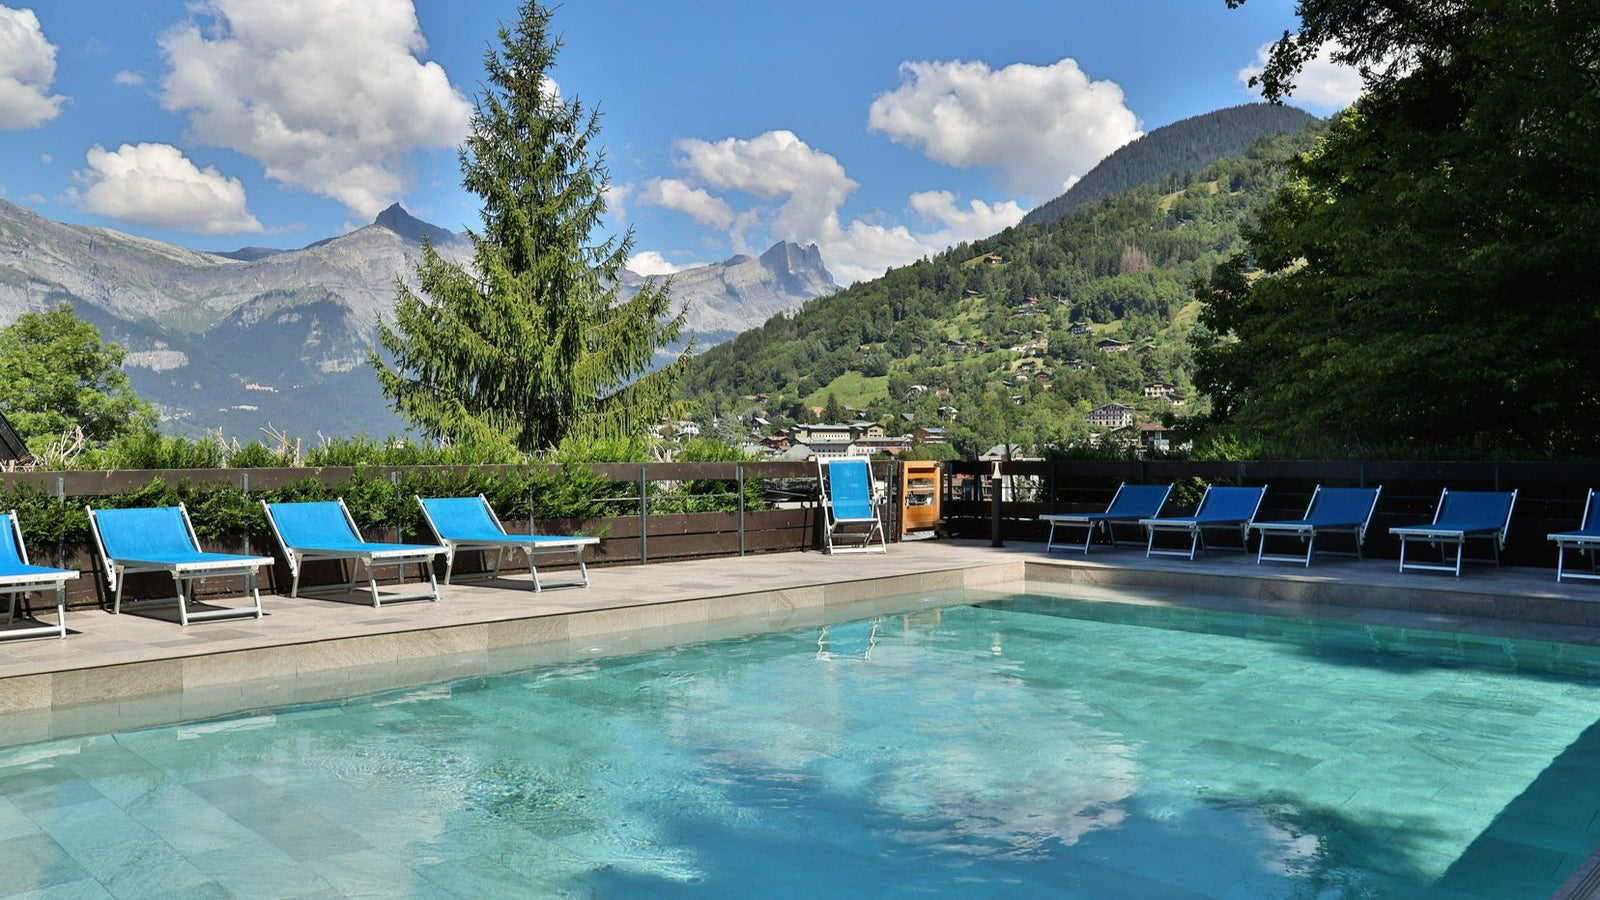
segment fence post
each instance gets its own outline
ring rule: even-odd
[[[745,472],[743,463],[738,463],[736,469],[738,500],[738,556],[743,557],[746,553],[746,527]]]
[[[248,526],[244,528],[243,541],[243,554],[247,556],[252,555],[251,548],[251,536]],[[246,469],[242,471],[242,493],[245,495],[247,502],[250,491],[249,480],[249,470]]]
[[[64,535],[58,535],[55,560],[57,568],[65,568],[66,563]],[[64,509],[66,504],[65,487],[65,476],[57,476],[57,489],[58,505]]]
[[[648,520],[647,486],[648,482],[646,466],[641,465],[639,472],[639,523],[640,561],[641,565],[646,564],[648,560],[647,524]]]
[[[402,527],[403,515],[401,512],[401,505],[399,501],[400,478],[400,474],[398,470],[390,472],[390,480],[396,492],[397,502],[395,512],[396,517],[394,521],[395,543],[403,543]]]

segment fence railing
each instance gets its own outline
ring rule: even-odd
[[[808,550],[818,546],[817,465],[809,462],[682,462],[632,464],[592,463],[582,466],[609,487],[593,501],[607,512],[580,518],[541,519],[531,524],[539,533],[584,533],[604,538],[590,557],[592,565],[637,564],[670,560]],[[390,479],[398,486],[407,475],[522,474],[532,467],[492,466],[466,467],[427,466],[89,471],[0,473],[0,490],[22,487],[47,495],[63,508],[75,509],[147,488],[152,481],[194,489],[229,489],[250,497],[314,478],[334,494],[355,479]],[[73,582],[68,602],[77,607],[104,599],[105,587],[90,546],[83,539],[38,543],[29,535],[30,552],[36,561],[79,570],[86,576]],[[427,541],[408,505],[390,521],[362,522],[372,540]],[[279,555],[273,542],[262,529],[204,540],[211,550]],[[171,587],[157,576],[130,576],[126,590],[128,597],[165,595]],[[263,582],[264,589],[286,590],[289,582],[287,563],[281,559]],[[891,493],[898,483],[892,463],[875,463],[875,475]],[[890,539],[898,534],[898,501],[889,497]],[[457,562],[456,571],[469,574],[482,562],[469,555]],[[672,487],[693,483],[701,489],[690,496]],[[507,520],[509,529],[529,528],[529,521]]]

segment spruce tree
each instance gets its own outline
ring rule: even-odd
[[[370,358],[390,405],[428,436],[458,444],[508,445],[524,452],[548,451],[570,436],[589,439],[633,436],[670,411],[674,386],[688,356],[687,350],[671,365],[650,371],[656,349],[677,340],[684,314],[673,315],[667,285],[649,285],[619,303],[618,278],[632,248],[632,231],[595,242],[609,179],[598,144],[599,114],[576,99],[562,99],[549,76],[562,42],[549,33],[552,11],[531,0],[521,5],[515,27],[498,29],[502,50],[489,49],[485,54],[486,84],[476,101],[469,135],[459,153],[465,188],[482,199],[482,231],[468,231],[474,250],[469,267],[448,261],[429,244],[417,271],[421,294],[399,285],[393,325],[379,322],[379,341],[394,357],[392,368],[374,351]]]

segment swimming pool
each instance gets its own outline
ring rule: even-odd
[[[1588,648],[1023,594],[968,593],[906,597],[899,614],[578,662],[195,723],[39,744],[0,752],[0,893],[90,896],[710,897],[714,896],[1205,897],[1546,897],[1600,840],[1591,823],[1600,804],[1592,773],[1600,763],[1600,653]]]

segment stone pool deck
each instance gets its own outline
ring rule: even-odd
[[[67,638],[0,642],[0,746],[218,716],[268,706],[322,701],[409,684],[480,675],[696,640],[828,622],[867,611],[880,596],[1048,582],[1087,599],[1190,606],[1493,635],[1600,646],[1600,582],[1555,583],[1552,570],[1470,566],[1459,580],[1446,573],[1396,573],[1393,560],[1318,559],[1310,569],[1282,563],[1257,565],[1253,556],[1216,552],[1198,560],[1149,558],[1132,548],[1046,553],[1042,544],[921,540],[895,544],[888,553],[827,556],[816,551],[590,569],[590,587],[568,586],[573,570],[542,570],[547,589],[535,594],[526,572],[492,581],[441,586],[442,601],[369,606],[364,591],[330,600],[265,595],[266,616],[176,625],[172,609],[144,614],[70,610]],[[1592,856],[1554,897],[1600,899],[1600,862]]]

